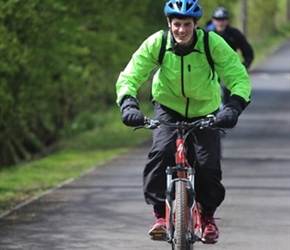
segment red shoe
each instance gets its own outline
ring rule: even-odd
[[[154,224],[150,227],[149,234],[150,235],[152,240],[157,240],[162,241],[166,240],[166,222],[164,218],[158,218]]]
[[[201,217],[202,227],[202,236],[201,241],[206,244],[215,244],[217,241],[219,237],[219,231],[216,225],[213,215],[207,215]]]

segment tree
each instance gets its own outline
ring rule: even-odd
[[[146,29],[145,16],[150,14],[148,6],[154,1],[146,1],[141,4],[137,1],[126,5],[120,0],[111,1],[107,0],[91,1],[32,0],[27,2],[23,0],[1,0],[1,29],[1,48],[0,70],[1,74],[0,93],[1,118],[0,125],[1,132],[0,159],[0,165],[8,165],[16,163],[23,159],[31,159],[35,153],[41,152],[57,141],[62,133],[62,129],[69,125],[75,117],[85,110],[95,112],[115,103],[115,89],[114,85],[118,72],[127,62],[132,53],[142,41]]]

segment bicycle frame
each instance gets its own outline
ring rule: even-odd
[[[176,182],[183,182],[186,186],[187,191],[186,196],[186,209],[185,213],[187,238],[189,244],[192,244],[200,238],[196,235],[201,231],[201,223],[199,210],[198,205],[195,200],[194,180],[195,176],[195,169],[189,165],[186,156],[186,147],[185,140],[184,136],[185,132],[183,128],[179,128],[175,130],[177,135],[176,144],[176,152],[175,156],[176,166],[172,167],[168,166],[166,171],[167,177],[166,204],[166,216],[167,236],[167,240],[169,243],[173,243],[174,237],[174,232],[175,222],[173,205],[175,192],[174,188]],[[177,178],[173,178],[173,174],[176,172],[177,174]]]

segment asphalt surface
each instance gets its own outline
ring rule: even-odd
[[[290,250],[290,244],[290,60],[290,39],[262,63],[250,74],[253,85],[252,103],[242,115],[238,126],[229,132],[223,142],[223,182],[227,191],[225,200],[216,214],[217,222],[220,229],[220,240],[216,245],[210,245],[196,244],[196,249],[227,250]],[[120,156],[81,178],[64,186],[13,212],[1,219],[0,244],[0,250],[116,250],[156,250],[171,249],[168,243],[151,241],[147,234],[149,225],[153,222],[152,208],[144,203],[142,191],[142,171],[150,144],[147,144],[134,149],[130,154]]]

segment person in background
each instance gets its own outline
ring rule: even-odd
[[[246,69],[248,69],[252,63],[254,58],[254,52],[252,47],[242,32],[236,28],[232,27],[229,23],[230,15],[227,9],[223,7],[217,7],[214,11],[212,15],[212,19],[208,22],[205,28],[208,31],[213,31],[220,35],[229,45],[234,51],[240,50],[243,58],[243,62],[242,62]],[[230,91],[228,90],[224,84],[222,84],[222,88],[223,104],[227,103],[229,99],[230,95]]]

